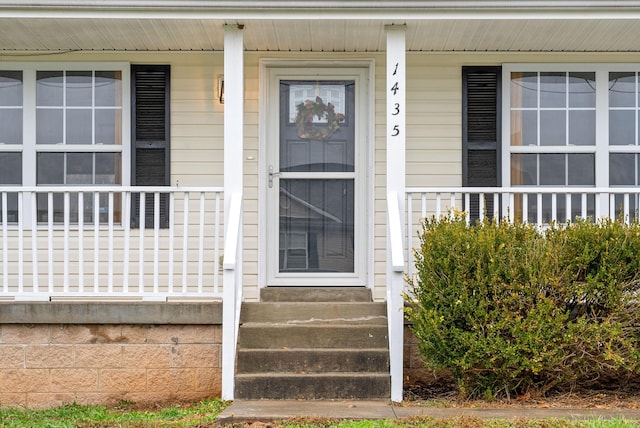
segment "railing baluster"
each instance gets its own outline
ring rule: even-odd
[[[423,192],[422,194],[421,192],[421,218],[425,219],[427,216],[427,193]]]
[[[114,193],[109,191],[108,196],[108,278],[107,285],[109,294],[113,293],[113,269],[114,233]]]
[[[484,193],[480,193],[478,194],[479,212],[479,219],[480,221],[484,221],[485,215],[485,195]]]
[[[587,195],[586,193],[582,193],[581,196],[581,217],[582,219],[586,219],[588,215],[587,200]]]
[[[623,213],[622,213],[625,224],[629,224],[630,218],[629,198],[629,194],[625,193],[623,197]]]
[[[174,237],[175,219],[174,221],[175,214],[174,210],[175,206],[175,193],[171,192],[169,195],[169,239],[168,264],[168,289],[169,293],[174,293]]]
[[[3,284],[3,292],[8,294],[8,203],[7,192],[2,192],[2,236],[3,247],[2,248]]]
[[[54,290],[54,278],[53,274],[54,270],[54,263],[53,256],[54,258],[53,237],[53,210],[54,212],[53,203],[53,192],[47,192],[47,219],[48,241],[48,292],[53,294]]]
[[[200,192],[200,204],[199,227],[199,238],[198,275],[197,290],[200,295],[203,291],[203,285],[204,249],[204,245],[205,211],[205,196],[204,192]]]
[[[138,281],[138,290],[140,294],[144,292],[144,259],[145,242],[146,214],[145,210],[146,206],[146,192],[140,192],[139,203],[139,258]]]
[[[78,290],[80,293],[84,292],[84,223],[84,193],[79,191],[78,196],[77,206],[78,214],[78,240],[77,244],[78,252]]]
[[[130,237],[131,215],[131,208],[132,192],[128,191],[124,193],[124,197],[123,218],[122,220],[124,229],[124,242],[123,265],[123,276],[122,280],[123,284],[123,293],[129,293],[129,271],[130,249]]]
[[[609,208],[609,216],[611,219],[615,219],[616,218],[615,211],[616,207],[615,206],[615,194],[611,193],[610,195]]]
[[[38,260],[38,247],[37,218],[36,192],[30,192],[31,222],[32,246],[32,265],[33,287],[33,292],[38,294],[39,290],[39,283]]]
[[[413,231],[413,219],[412,194],[408,192],[406,202],[406,219],[407,223],[406,238],[407,239],[406,258],[408,261],[408,268],[410,277],[413,273],[413,264],[411,254]],[[422,206],[421,209],[425,209]]]
[[[464,194],[464,206],[467,207],[467,211],[469,210],[470,204],[470,192],[469,194],[468,192]],[[466,224],[469,225],[470,223],[470,215],[466,215]]]
[[[450,216],[451,218],[454,214],[455,209],[456,211],[456,196],[454,192],[451,192],[450,195],[450,206],[451,204],[450,211]]]
[[[99,261],[100,252],[99,254],[100,242],[100,235],[99,231],[100,227],[100,195],[98,191],[93,191],[93,203],[94,235],[94,279],[93,288],[95,293],[99,293],[99,266],[100,260]]]
[[[19,192],[18,197],[18,289],[19,293],[24,293],[24,243],[23,226],[24,222],[23,213],[23,194]]]
[[[159,291],[159,246],[160,214],[160,193],[155,191],[153,195],[154,199],[154,234],[153,265],[153,292],[157,294]]]
[[[499,221],[499,211],[500,201],[499,203],[500,198],[498,193],[494,193],[493,196],[493,204],[494,208],[493,212],[493,216],[495,220]]]
[[[542,202],[543,198],[541,193],[537,193],[537,206],[536,215],[537,213],[536,226],[538,227],[542,227],[543,225],[543,211]]]
[[[215,205],[214,220],[215,224],[214,231],[214,278],[213,276],[214,284],[214,293],[219,293],[219,271],[220,265],[219,261],[220,253],[220,246],[219,242],[220,238],[220,193],[216,191],[215,196]]]
[[[572,194],[569,193],[565,195],[565,211],[566,209],[565,218],[565,222],[571,223],[572,221],[571,215],[572,203],[571,198],[572,200]]]
[[[439,221],[441,214],[441,195],[440,193],[436,193],[436,203],[435,212],[436,220]],[[426,212],[426,208],[424,208],[425,210]],[[426,200],[426,195],[425,198]]]
[[[69,234],[70,212],[70,195],[68,191],[63,193],[63,220],[64,224],[63,243],[63,291],[68,294],[69,291]]]
[[[184,198],[184,209],[183,232],[183,250],[182,273],[182,287],[183,293],[187,293],[187,288],[188,248],[189,221],[189,193],[185,191]]]

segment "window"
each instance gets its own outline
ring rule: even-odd
[[[169,65],[132,65],[117,63],[88,64],[84,63],[0,63],[0,186],[91,186],[145,185],[164,186],[169,184],[169,92],[170,70]],[[94,199],[86,195],[81,210],[85,223],[93,223],[96,212],[101,223],[108,220],[108,194],[100,194],[99,206],[94,208]],[[17,193],[7,192],[6,220],[13,223],[18,222]],[[40,194],[37,198],[37,222],[48,222],[48,195]],[[53,221],[63,222],[63,195],[55,194],[53,201]],[[168,226],[168,196],[161,194],[161,227]],[[154,212],[153,198],[147,197],[145,226],[153,227]],[[79,218],[77,195],[71,194],[70,209],[70,222],[77,222]],[[116,223],[121,221],[121,200],[115,195],[113,216]],[[133,195],[132,226],[137,226],[138,195]],[[26,220],[29,211],[24,208]],[[3,201],[0,197],[0,213]]]
[[[93,67],[89,64],[44,64],[40,63],[18,64],[0,64],[0,163],[2,167],[0,174],[0,185],[51,186],[98,186],[128,184],[128,114],[128,68],[123,64],[101,64]],[[37,200],[37,221],[47,221],[48,213],[47,195],[39,194]],[[53,217],[56,222],[63,220],[63,195],[55,194],[53,204]],[[16,194],[12,194],[8,202],[9,221],[17,221]],[[83,210],[84,222],[93,222],[93,202],[87,197]],[[77,196],[72,194],[70,217],[71,222],[78,222],[78,209]],[[106,216],[106,194],[101,196],[100,214]],[[120,205],[117,203],[115,217],[120,219]]]
[[[585,187],[634,186],[639,184],[638,156],[640,152],[638,124],[639,109],[638,102],[638,73],[628,65],[547,65],[506,65],[503,70],[503,95],[504,115],[503,139],[506,143],[502,158],[503,176],[510,186]],[[543,195],[542,200],[530,197],[525,208],[521,199],[517,201],[516,216],[521,218],[523,209],[527,209],[528,218],[534,218],[541,209],[543,221],[551,221],[552,195]],[[556,202],[559,221],[565,218],[569,209],[571,218],[581,214],[581,195],[573,195],[569,201],[559,193]],[[595,212],[595,195],[587,198],[587,214],[593,216]]]

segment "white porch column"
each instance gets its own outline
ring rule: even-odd
[[[387,96],[386,111],[387,130],[386,139],[386,175],[387,195],[396,195],[400,214],[400,221],[396,228],[404,237],[405,189],[405,140],[406,132],[405,109],[406,87],[406,58],[405,37],[406,27],[402,25],[390,25],[386,27],[387,43],[386,58],[387,66],[387,81],[386,92]],[[398,266],[394,268],[391,258],[391,229],[389,225],[393,224],[388,214],[387,239],[387,295],[389,334],[391,387],[391,400],[397,402],[402,401],[403,393],[403,330],[404,326],[403,301],[402,293],[404,286],[404,274]]]
[[[243,138],[244,116],[244,66],[243,25],[225,25],[224,30],[224,187],[224,210],[225,240],[228,235],[230,222],[229,217],[232,195],[241,195],[243,190]],[[235,352],[237,340],[237,325],[239,314],[239,304],[242,294],[242,216],[240,212],[238,235],[239,248],[234,264],[228,269],[226,263],[223,278],[224,284],[222,355],[222,398],[231,401],[234,397],[234,380]]]

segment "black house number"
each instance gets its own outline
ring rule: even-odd
[[[395,81],[391,87],[389,92],[392,92],[393,96],[396,96],[398,91],[400,90],[399,86],[398,81]],[[393,110],[391,114],[392,116],[396,116],[400,114],[400,107],[401,109],[400,103],[396,102],[393,105]],[[394,124],[394,125],[391,131],[391,137],[397,137],[400,133],[399,124]],[[396,76],[398,71],[399,63],[396,63],[393,71],[392,76]]]

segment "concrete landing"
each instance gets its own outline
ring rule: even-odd
[[[484,419],[552,419],[623,418],[629,420],[640,420],[640,410],[626,409],[601,409],[527,408],[519,407],[488,409],[466,408],[447,408],[394,405],[386,401],[308,400],[236,400],[220,414],[216,422],[222,425],[254,421],[267,422],[292,418],[309,417],[358,420],[367,419],[395,419],[418,416],[442,418],[470,417]]]

